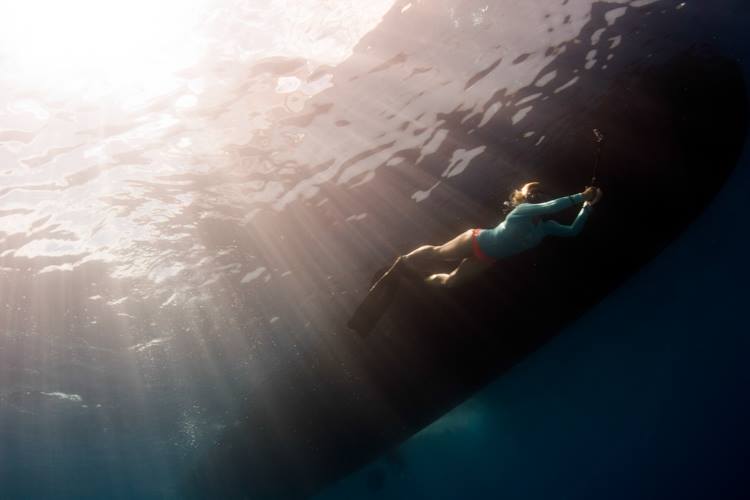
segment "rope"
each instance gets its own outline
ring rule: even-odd
[[[604,140],[604,136],[599,129],[593,129],[593,132],[597,146],[595,160],[592,175],[590,186],[596,186],[596,177],[598,169],[600,162],[602,147]]]

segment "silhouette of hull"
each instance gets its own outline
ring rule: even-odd
[[[430,289],[414,281],[401,282],[374,334],[362,338],[347,331],[342,317],[341,333],[335,338],[347,359],[288,367],[270,376],[259,393],[249,394],[247,413],[199,461],[184,486],[185,495],[197,498],[300,498],[310,494],[398,444],[529,354],[591,307],[667,245],[710,202],[736,163],[747,132],[747,97],[741,70],[735,62],[705,47],[679,51],[655,65],[637,65],[620,70],[603,89],[582,87],[575,96],[551,97],[543,106],[553,115],[543,120],[548,132],[540,149],[509,137],[506,128],[489,126],[478,131],[460,110],[442,117],[458,141],[485,141],[489,149],[516,151],[515,161],[528,169],[474,169],[457,178],[455,191],[471,192],[470,198],[481,205],[472,218],[458,221],[434,239],[440,242],[468,227],[495,225],[499,197],[484,186],[505,186],[507,190],[534,177],[563,194],[579,191],[589,179],[593,155],[591,129],[600,128],[608,137],[597,176],[606,196],[592,214],[582,234],[574,239],[548,239],[532,251],[503,260],[472,284],[451,290]],[[378,184],[362,186],[360,197],[375,196]],[[434,218],[449,218],[449,213],[434,211]],[[573,212],[561,214],[561,221],[573,217]],[[440,160],[450,162],[449,151]]]

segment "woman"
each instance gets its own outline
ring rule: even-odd
[[[355,311],[348,323],[349,328],[364,335],[370,331],[393,299],[401,275],[405,272],[422,277],[427,266],[432,261],[460,261],[459,265],[449,273],[432,274],[424,279],[428,285],[451,287],[465,282],[488,268],[497,260],[523,251],[536,246],[546,235],[573,236],[580,232],[593,206],[602,197],[602,190],[590,186],[580,193],[544,202],[545,197],[537,182],[531,182],[513,192],[506,205],[510,210],[504,221],[493,229],[470,229],[445,244],[437,246],[424,245],[405,255],[398,257],[394,263],[370,289],[364,300]],[[574,222],[568,226],[549,220],[542,220],[542,216],[551,214],[581,203],[584,204]]]
[[[511,194],[510,199],[506,204],[510,209],[505,219],[493,229],[470,229],[440,246],[424,245],[405,255],[398,258],[388,273],[404,268],[409,271],[420,272],[432,261],[460,261],[459,265],[449,273],[432,274],[425,279],[426,284],[451,287],[465,282],[490,267],[499,259],[513,255],[536,246],[546,235],[563,236],[574,236],[580,233],[587,219],[593,205],[597,203],[603,194],[599,188],[587,187],[583,192],[548,201],[538,182],[529,182]],[[578,204],[583,205],[572,225],[563,225],[553,220],[543,220],[541,216],[550,215]]]

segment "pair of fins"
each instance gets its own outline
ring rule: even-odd
[[[347,325],[352,330],[362,336],[369,334],[391,304],[403,279],[418,280],[423,278],[414,271],[407,269],[402,256],[399,256],[391,266],[380,269],[374,275],[367,295],[354,312]]]

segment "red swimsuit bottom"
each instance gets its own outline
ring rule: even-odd
[[[482,229],[476,228],[472,230],[472,244],[474,255],[478,260],[485,262],[492,263],[496,261],[496,259],[486,254],[481,248],[478,241],[478,236]]]

